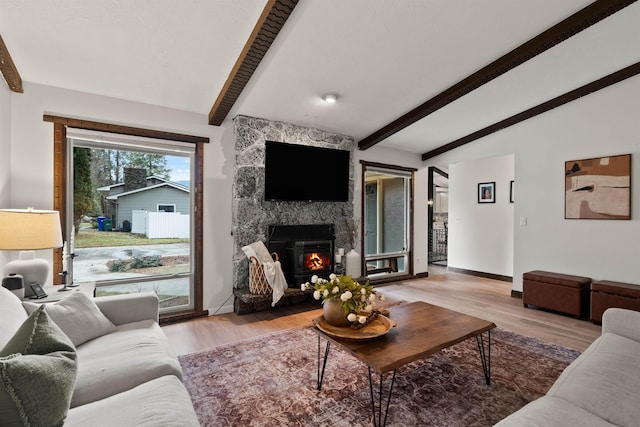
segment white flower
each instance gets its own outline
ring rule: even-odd
[[[353,296],[351,292],[347,290],[347,291],[343,293],[340,297],[340,298],[343,302],[347,301],[353,297],[351,296]]]
[[[319,300],[321,296],[320,292],[321,291],[317,290],[313,293],[314,299]]]
[[[317,275],[313,275],[311,278],[311,283],[315,283],[314,284],[318,281],[318,277]]]
[[[385,300],[385,299],[384,295],[380,295],[380,297],[379,297],[381,301]]]
[[[329,294],[328,288],[327,290],[326,287],[323,291],[323,297],[327,297]]]
[[[339,292],[339,288],[338,286],[334,286],[332,290],[332,294],[337,294]]]
[[[369,313],[373,310],[373,306],[372,304],[368,304],[364,309],[364,311]]]
[[[365,324],[367,320],[367,317],[365,316],[359,316],[358,320],[361,324]]]
[[[361,288],[361,294],[365,295],[367,291],[366,290],[365,288]]]
[[[364,294],[362,295],[361,296],[360,301],[363,302],[367,301],[366,300],[366,296]]]
[[[333,273],[332,272],[329,276],[329,280],[332,281],[336,280],[337,279],[337,275]]]
[[[371,294],[369,297],[369,299],[371,302],[375,302],[376,298],[376,295],[375,294]]]
[[[351,313],[347,316],[347,320],[350,322],[352,322],[356,321],[357,317],[355,313]]]

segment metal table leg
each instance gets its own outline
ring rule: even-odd
[[[476,339],[481,359],[482,366],[487,386],[490,385],[491,353],[491,330],[488,331],[487,345],[486,352],[485,349],[485,344],[483,334],[476,335]]]
[[[317,381],[317,390],[321,390],[322,383],[324,375],[327,360],[330,348],[330,341],[327,341],[325,349],[324,356],[322,359],[322,368],[320,367],[321,363],[321,339],[318,335],[318,357],[317,355],[318,360]]]
[[[369,378],[371,402],[373,417],[373,423],[374,427],[385,426],[387,418],[390,402],[396,374],[396,370],[394,370],[390,384],[386,404],[386,408],[384,414],[384,420],[382,417],[382,408],[384,399],[383,390],[383,374],[380,374],[378,396],[378,407],[376,412],[376,406],[374,396],[373,383],[371,371],[371,368],[368,369],[369,374]]]

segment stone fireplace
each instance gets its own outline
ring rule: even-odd
[[[319,261],[323,268],[315,271],[326,277],[333,269],[334,252],[338,248],[351,249],[345,235],[345,220],[354,217],[353,201],[354,183],[354,153],[357,145],[352,137],[342,135],[285,123],[238,115],[234,120],[235,150],[235,164],[233,194],[233,238],[234,244],[233,267],[234,288],[248,287],[248,261],[241,248],[258,240],[262,241],[280,257],[284,271],[292,268],[292,259],[299,256],[300,250],[304,257],[312,257],[314,252],[310,250],[319,241],[330,241],[329,247],[317,247],[322,253],[331,255],[326,260],[326,255]],[[347,150],[352,152],[352,163],[350,169],[349,202],[307,202],[267,201],[264,197],[264,174],[265,140]],[[320,237],[316,234],[293,240],[305,243],[306,247],[294,244],[284,247],[273,239],[273,227],[281,227],[285,230],[292,226],[306,226],[333,227],[329,237]],[[295,287],[299,281],[311,276],[310,271],[299,272],[287,279],[289,286]],[[327,169],[318,171],[320,176],[324,173],[330,173],[330,164]],[[327,262],[332,266],[324,268]]]

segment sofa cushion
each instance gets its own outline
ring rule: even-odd
[[[133,388],[147,381],[166,375],[174,375],[182,380],[182,370],[177,358],[173,352],[166,336],[158,324],[152,320],[146,320],[118,326],[114,332],[89,341],[78,347],[78,376],[71,406],[74,407],[95,401]]]
[[[75,348],[69,339],[48,316],[41,306],[27,318],[0,352],[0,419],[3,425],[60,426],[67,415],[75,381],[77,369]]]
[[[82,292],[76,291],[64,299],[57,302],[45,304],[45,309],[54,322],[67,334],[75,346],[79,346],[87,341],[114,331],[115,327],[111,321],[107,319],[94,302],[91,297]],[[24,302],[23,304],[27,312],[31,312],[41,304],[29,302]]]
[[[23,307],[20,299],[15,294],[4,287],[0,286],[0,312],[2,315],[2,324],[0,328],[0,348],[2,348],[20,327],[27,318],[28,314]]]
[[[610,427],[614,425],[589,412],[570,403],[562,399],[546,396],[540,398],[526,405],[518,411],[506,418],[496,424],[495,427],[504,427],[508,426],[521,427],[564,427],[568,426],[585,427]]]
[[[548,392],[548,395],[566,400],[614,424],[621,426],[627,426],[636,425],[640,417],[640,405],[631,404],[637,400],[637,394],[640,389],[640,342],[611,333],[606,333],[600,337],[564,371]]]
[[[83,427],[87,426],[98,427],[127,426],[150,427],[165,426],[200,427],[190,398],[185,388],[177,377],[170,375],[158,378],[142,384],[132,389],[101,400],[71,409],[64,425],[66,427]]]

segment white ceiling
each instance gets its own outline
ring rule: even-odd
[[[592,2],[583,0],[301,0],[229,114],[229,118],[238,114],[284,121],[348,135],[360,140]],[[267,0],[0,0],[0,31],[23,81],[60,87],[195,112],[207,115],[264,7]],[[421,154],[634,63],[640,61],[640,4],[635,3],[385,140],[379,144]],[[332,106],[321,101],[321,94],[337,91],[340,100]]]

